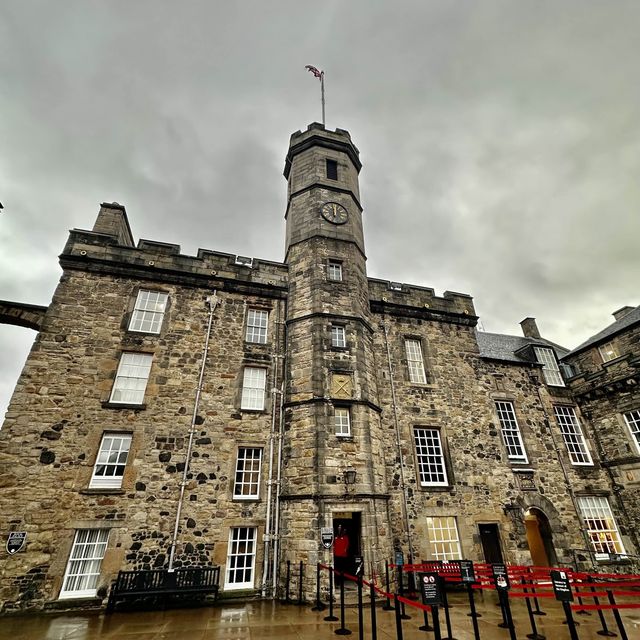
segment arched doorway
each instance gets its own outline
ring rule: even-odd
[[[525,514],[525,524],[527,540],[532,560],[534,566],[554,566],[558,563],[553,542],[552,533],[548,518],[542,511],[536,508],[530,508]]]

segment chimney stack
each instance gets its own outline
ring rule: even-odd
[[[100,210],[93,228],[94,232],[105,234],[116,238],[119,245],[131,247],[135,247],[133,236],[129,224],[124,206],[115,202],[113,203],[102,203]]]
[[[524,336],[530,338],[542,338],[537,327],[535,318],[529,317],[520,322]]]
[[[613,312],[613,315],[616,321],[620,320],[621,319],[634,309],[634,307],[630,306],[625,306]]]

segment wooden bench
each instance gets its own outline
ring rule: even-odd
[[[171,572],[164,569],[156,570],[124,571],[119,572],[116,580],[112,583],[107,606],[107,612],[114,611],[118,603],[128,601],[139,601],[140,609],[146,604],[166,606],[170,600],[204,599],[207,594],[214,594],[214,600],[218,596],[220,567],[214,567],[193,567],[177,569]]]

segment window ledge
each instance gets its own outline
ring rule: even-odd
[[[344,352],[349,351],[350,347],[348,345],[343,347],[337,346],[332,345],[330,348],[331,351],[340,352]]]
[[[260,503],[262,498],[258,497],[250,497],[246,498],[235,496],[233,496],[232,500],[233,502],[238,504],[255,503]]]
[[[61,610],[75,608],[99,608],[103,605],[104,599],[97,596],[89,596],[85,597],[63,597],[55,601],[47,602],[44,606],[44,610]]]
[[[408,386],[417,388],[421,388],[427,390],[429,390],[437,388],[437,385],[434,383],[419,383],[408,381],[407,382]]]
[[[271,342],[259,342],[244,340],[244,343],[245,347],[252,347],[269,348],[273,345],[272,344]]]
[[[241,408],[238,410],[242,413],[251,414],[266,414],[267,410],[263,408],[264,409],[255,409]]]
[[[335,434],[338,441],[343,442],[353,442],[354,440],[354,436],[350,435],[343,435]]]
[[[138,404],[116,403],[109,401],[103,401],[101,404],[102,408],[109,409],[125,409],[144,410],[148,407],[146,403]]]
[[[79,490],[79,493],[83,495],[108,495],[106,494],[115,495],[123,495],[127,492],[121,488],[87,488]]]
[[[424,486],[420,485],[419,489],[424,492],[440,492],[438,493],[447,492],[455,492],[455,488],[450,485],[443,486],[445,485]]]
[[[133,330],[127,329],[125,333],[129,335],[140,336],[160,336],[161,331],[157,332],[149,332],[137,330]]]

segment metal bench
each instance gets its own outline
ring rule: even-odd
[[[119,603],[127,601],[138,601],[141,609],[146,604],[165,607],[169,601],[178,600],[184,601],[199,598],[203,599],[208,594],[214,594],[214,600],[218,596],[220,567],[193,567],[177,569],[171,572],[164,569],[156,570],[120,571],[116,579],[111,586],[107,607],[107,612],[113,612]]]

